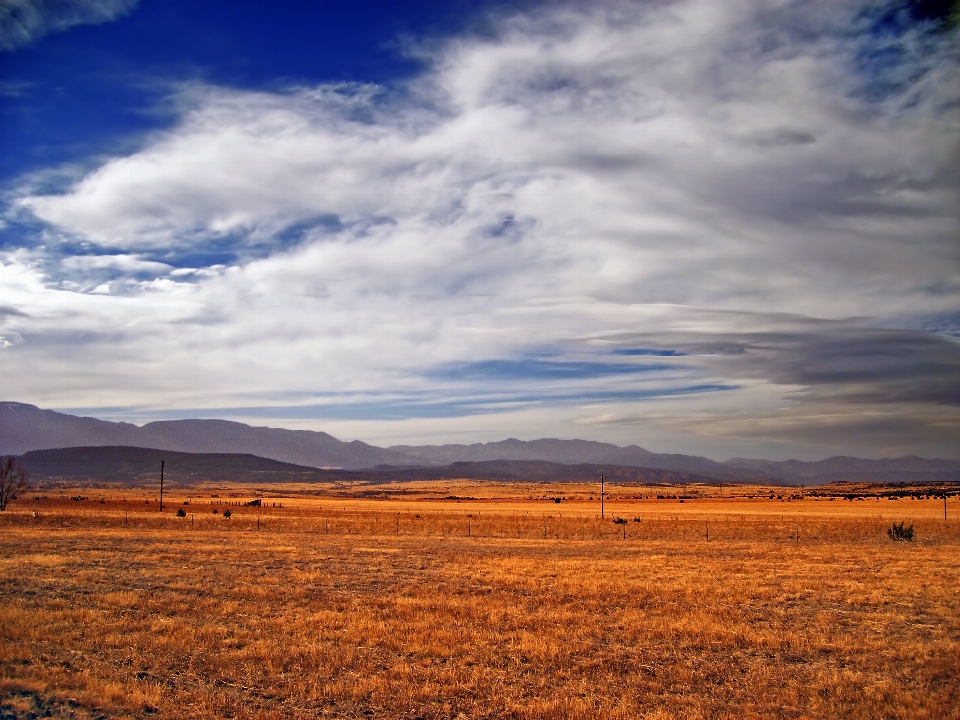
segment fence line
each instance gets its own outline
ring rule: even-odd
[[[797,516],[767,517],[695,515],[684,516],[648,513],[634,517],[613,516],[604,520],[592,515],[475,511],[445,510],[389,512],[331,507],[314,509],[251,507],[240,505],[182,505],[183,515],[179,518],[171,508],[161,513],[152,506],[131,506],[123,509],[69,508],[38,509],[10,508],[0,515],[0,527],[84,528],[91,527],[137,530],[180,530],[184,533],[219,532],[301,533],[323,535],[430,538],[461,537],[479,541],[485,539],[651,541],[663,540],[711,543],[762,541],[798,545],[828,542],[889,542],[887,531],[895,517],[849,517]],[[911,519],[907,514],[896,519],[915,525],[917,541],[960,541],[960,524],[928,519]]]

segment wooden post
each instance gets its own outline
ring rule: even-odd
[[[164,462],[162,459],[161,464],[160,492],[160,498],[159,509],[161,513],[163,509],[163,493],[164,471]]]
[[[945,491],[944,493],[943,499],[944,509],[944,519],[946,522],[947,518],[947,495]]]
[[[257,519],[257,529],[259,532],[260,528],[260,518],[258,514]]]
[[[709,521],[706,521],[706,540],[709,541]]]
[[[471,535],[471,519],[469,515],[468,517],[468,537],[472,536]]]
[[[398,511],[396,518],[396,534],[399,534],[399,522],[400,514]]]
[[[605,518],[604,503],[604,485],[605,475],[601,474],[600,478],[601,482],[601,519]]]

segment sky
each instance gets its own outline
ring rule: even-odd
[[[128,423],[200,417],[327,432],[382,445],[575,437],[707,456],[817,459],[834,455],[960,457],[960,12],[953,2],[686,0],[559,2],[270,2],[231,0],[0,0],[0,399]]]

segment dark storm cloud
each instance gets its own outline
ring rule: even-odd
[[[812,402],[839,401],[867,403],[931,403],[941,405],[960,405],[960,344],[935,334],[911,330],[864,328],[851,323],[835,322],[805,322],[798,318],[795,324],[803,326],[792,332],[700,333],[694,335],[672,334],[664,336],[631,336],[615,338],[617,344],[641,342],[648,344],[660,343],[671,349],[663,352],[682,351],[691,363],[699,360],[701,369],[727,377],[762,379],[780,385],[803,388],[798,396]]]

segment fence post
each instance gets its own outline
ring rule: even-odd
[[[602,520],[605,516],[604,505],[604,487],[605,475],[601,474],[600,478],[601,482],[601,492],[600,496],[601,502],[601,516]]]

